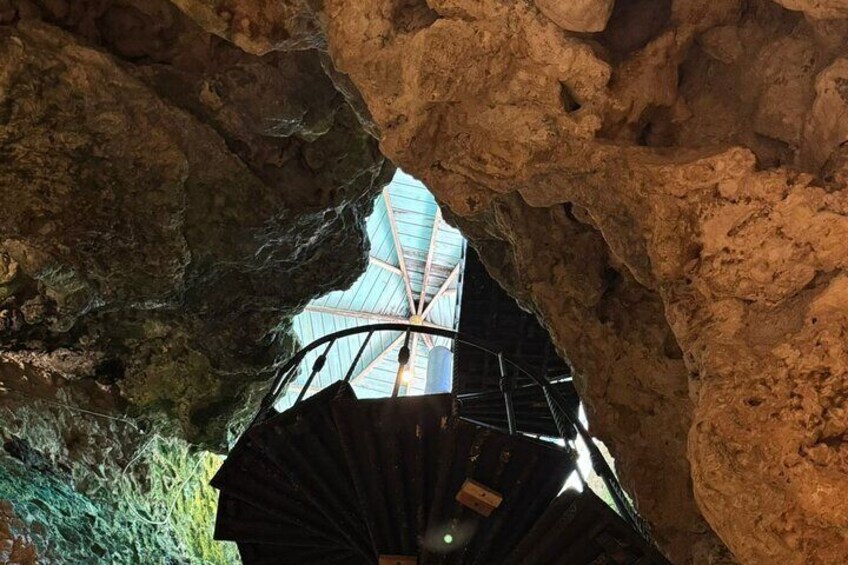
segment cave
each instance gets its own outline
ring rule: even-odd
[[[0,563],[87,563],[511,563],[836,564],[848,562],[848,92],[848,3],[839,0],[0,0]],[[272,501],[279,481],[301,485],[280,516],[245,514],[244,497]],[[296,514],[319,496],[292,478],[299,468],[327,474],[315,492],[348,485],[308,515]],[[280,461],[249,466],[253,439],[273,437]],[[563,489],[563,481],[579,471],[578,445],[591,452],[594,481]],[[345,447],[331,456],[309,426],[321,420]],[[442,462],[439,472],[392,474],[405,460]]]

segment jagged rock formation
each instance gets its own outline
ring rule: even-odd
[[[287,320],[311,298],[353,282],[368,260],[364,224],[375,197],[394,169],[379,152],[361,103],[354,108],[335,86],[324,55],[313,50],[254,56],[202,29],[166,0],[0,1],[0,405],[0,562],[229,563],[235,559],[233,549],[210,540],[215,498],[206,485],[218,459],[197,447],[222,451],[269,384],[275,362],[291,351]]]
[[[383,2],[355,3],[326,1],[323,18],[334,62],[358,87],[383,135],[381,149],[399,164],[425,180],[482,249],[488,264],[511,290],[539,313],[584,378],[584,392],[600,435],[610,443],[628,483],[670,554],[678,561],[704,560],[711,541],[688,495],[689,458],[694,496],[705,518],[741,562],[833,563],[848,557],[848,507],[837,494],[848,485],[845,333],[848,310],[845,279],[848,196],[841,143],[848,139],[845,47],[845,22],[817,21],[767,2],[618,1],[604,32],[590,37],[569,35],[529,3],[438,1],[414,3]],[[391,9],[404,3],[403,16]]]
[[[254,382],[267,383],[275,359],[286,352],[285,320],[310,298],[353,281],[367,260],[363,223],[377,189],[390,172],[372,139],[325,73],[315,51],[250,55],[202,30],[167,2],[115,2],[15,2],[0,11],[0,138],[2,201],[0,209],[0,335],[4,358],[57,373],[71,380],[92,379],[119,390],[135,415],[165,411],[190,441],[219,449],[225,445],[227,428],[236,411],[255,408]]]
[[[607,20],[603,2],[572,3],[576,16],[555,3],[490,0],[326,0],[318,6],[295,2],[180,0],[176,3],[210,30],[254,52],[326,43],[336,67],[358,90],[381,134],[381,148],[392,160],[426,182],[481,252],[489,268],[516,297],[538,313],[580,374],[592,424],[614,453],[625,481],[667,552],[679,563],[725,559],[702,515],[739,561],[747,563],[835,563],[848,557],[848,503],[841,494],[848,486],[848,428],[845,333],[848,322],[846,148],[848,111],[845,2],[752,0],[618,0]],[[594,21],[579,12],[590,3],[599,9]]]
[[[216,498],[208,483],[220,464],[220,456],[198,450],[182,440],[164,435],[140,420],[121,417],[116,407],[117,393],[86,379],[71,383],[49,372],[0,363],[0,380],[6,390],[0,392],[0,562],[20,565],[62,563],[108,563],[123,564],[172,562],[228,565],[239,559],[234,547],[211,540]]]
[[[381,152],[428,184],[504,286],[542,319],[580,377],[593,428],[613,451],[623,480],[666,551],[677,563],[728,561],[722,541],[742,563],[839,563],[848,556],[848,426],[846,370],[848,190],[848,9],[842,0],[637,0],[564,2],[489,0],[172,0],[184,15],[161,2],[0,1],[0,141],[4,194],[0,211],[2,326],[8,359],[120,390],[119,399],[145,411],[165,404],[191,438],[216,444],[242,384],[270,365],[281,344],[260,339],[294,307],[322,289],[315,276],[347,272],[324,263],[363,255],[337,228],[356,224],[368,206],[351,204],[379,180],[382,163],[362,127],[381,136]],[[306,49],[327,49],[331,60]]]
[[[5,563],[13,563],[23,565],[35,565],[35,553],[28,535],[26,527],[15,514],[10,504],[6,502],[0,502],[0,559]]]

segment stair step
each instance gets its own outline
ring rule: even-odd
[[[428,522],[428,528],[420,561],[421,565],[438,564],[469,564],[487,565],[498,562],[515,547],[560,491],[568,475],[575,467],[574,454],[569,450],[518,435],[514,436],[459,420],[449,435],[447,445],[440,458],[440,469],[435,498]],[[468,478],[503,497],[502,503],[485,518],[455,499]]]
[[[292,408],[253,426],[239,441],[212,482],[220,491],[215,538],[236,541],[245,565],[407,565],[586,565],[598,563],[626,563],[632,565],[667,565],[666,561],[593,493],[559,492],[576,465],[574,451],[521,435],[513,435],[459,418],[455,398],[447,395],[357,400],[349,384],[336,383]],[[475,415],[489,421],[497,419],[495,395],[475,399]],[[550,424],[530,414],[539,399],[522,390],[520,397],[524,423]]]
[[[547,400],[541,388],[535,385],[515,388],[512,392],[517,431],[524,433],[558,438],[559,432],[548,408]],[[507,429],[507,423],[503,394],[500,390],[475,393],[466,393],[457,397],[459,405],[458,411],[460,416],[470,421],[482,424]],[[579,399],[570,381],[561,381],[552,385],[567,402],[569,409],[576,415],[579,405]]]
[[[351,550],[356,551],[362,558],[372,562],[376,560],[341,444],[338,431],[332,417],[331,403],[336,400],[356,400],[353,390],[347,383],[337,382],[286,411],[252,428],[245,435],[260,454],[282,473],[320,521],[333,527],[336,539],[343,540]]]
[[[223,491],[219,497],[214,536],[215,539],[241,542],[310,547],[322,546],[341,547],[337,542],[334,529],[328,527],[324,524],[314,524],[314,513],[304,512],[299,513],[307,519],[305,520],[293,513],[283,515],[272,513],[250,504]]]
[[[333,414],[358,496],[373,542],[376,553],[380,555],[417,555],[420,539],[424,535],[431,502],[435,496],[437,475],[448,429],[455,421],[453,398],[448,394],[350,401],[341,399],[333,403]]]
[[[237,543],[243,565],[373,565],[375,561],[368,561],[349,550],[330,549],[322,547],[314,548],[292,548],[262,544],[244,543]]]
[[[232,451],[222,468],[213,479],[212,486],[219,490],[273,514],[283,517],[292,513],[291,505],[296,508],[303,505],[306,500],[281,471],[269,461],[258,451],[249,438],[243,437]]]
[[[646,565],[668,565],[667,560],[648,544],[629,527],[627,523],[589,489],[584,488],[584,492],[566,491],[557,498],[506,560],[505,565],[570,565],[596,563],[620,563]]]

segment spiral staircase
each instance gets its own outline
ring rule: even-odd
[[[646,532],[616,484],[611,490],[622,518],[588,489],[561,491],[565,479],[576,467],[576,451],[529,435],[542,433],[568,439],[585,432],[566,411],[558,385],[541,380],[534,390],[511,390],[505,378],[502,398],[503,414],[496,409],[492,396],[439,394],[359,400],[347,380],[338,381],[280,413],[273,409],[274,401],[292,379],[307,350],[346,336],[342,332],[304,348],[282,371],[256,420],[240,439],[211,483],[220,491],[215,539],[235,541],[245,565],[377,564],[382,565],[477,564],[551,565],[616,564],[641,565],[667,563],[646,538]],[[320,371],[324,363],[320,358],[313,364],[310,380]],[[381,328],[395,325],[366,326],[369,337]],[[538,417],[540,402],[550,409],[544,418]],[[406,332],[441,331],[408,326]]]

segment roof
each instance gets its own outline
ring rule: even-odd
[[[433,197],[420,181],[399,170],[375,203],[374,211],[367,221],[367,230],[371,246],[369,265],[363,275],[347,290],[332,292],[311,302],[293,321],[293,328],[301,344],[305,345],[327,334],[357,326],[386,322],[407,323],[411,321],[453,330],[457,329],[459,318],[459,290],[462,280],[466,241],[457,230],[445,223]],[[397,370],[397,356],[405,335],[399,332],[383,332],[372,336],[353,372],[351,381],[359,398],[391,396]],[[367,334],[361,334],[338,341],[328,353],[326,364],[311,385],[308,395],[344,377]],[[453,347],[447,338],[415,336],[410,345],[414,363],[407,394],[424,394],[428,350],[437,345]],[[302,388],[319,351],[307,354],[300,373],[277,406],[282,409],[289,406]]]

